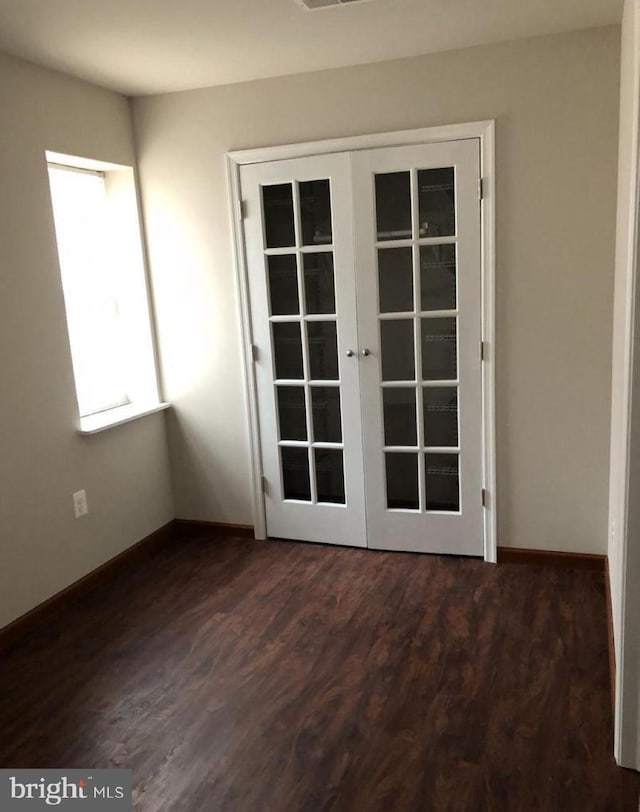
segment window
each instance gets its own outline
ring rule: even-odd
[[[85,161],[47,153],[51,197],[74,375],[82,431],[95,431],[166,406],[159,403],[146,282],[141,246],[133,172],[131,168]]]

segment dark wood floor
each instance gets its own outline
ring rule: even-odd
[[[106,584],[71,607],[50,612],[46,625],[4,656],[0,678],[0,767],[125,767],[133,769],[135,809],[150,812],[462,812],[549,810],[555,812],[637,812],[640,776],[613,764],[604,585],[599,573],[510,564],[491,566],[475,560],[364,551],[282,542],[195,537],[161,545],[150,562]]]

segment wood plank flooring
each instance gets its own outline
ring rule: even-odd
[[[0,676],[0,767],[125,767],[133,769],[134,808],[142,812],[499,812],[638,812],[639,774],[618,768],[613,761],[604,584],[601,573],[509,564],[492,566],[476,560],[377,552],[294,543],[215,538],[193,532],[156,548],[153,559],[106,583],[71,606],[51,610],[41,628],[4,654]]]

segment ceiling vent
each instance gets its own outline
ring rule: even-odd
[[[327,7],[345,5],[357,3],[367,2],[367,0],[297,0],[298,3],[309,10],[314,10]]]

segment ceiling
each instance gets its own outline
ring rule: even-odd
[[[592,27],[620,22],[623,0],[370,0],[308,11],[296,0],[0,0],[0,49],[46,66],[66,72],[130,95],[151,94],[392,59],[448,49]]]

